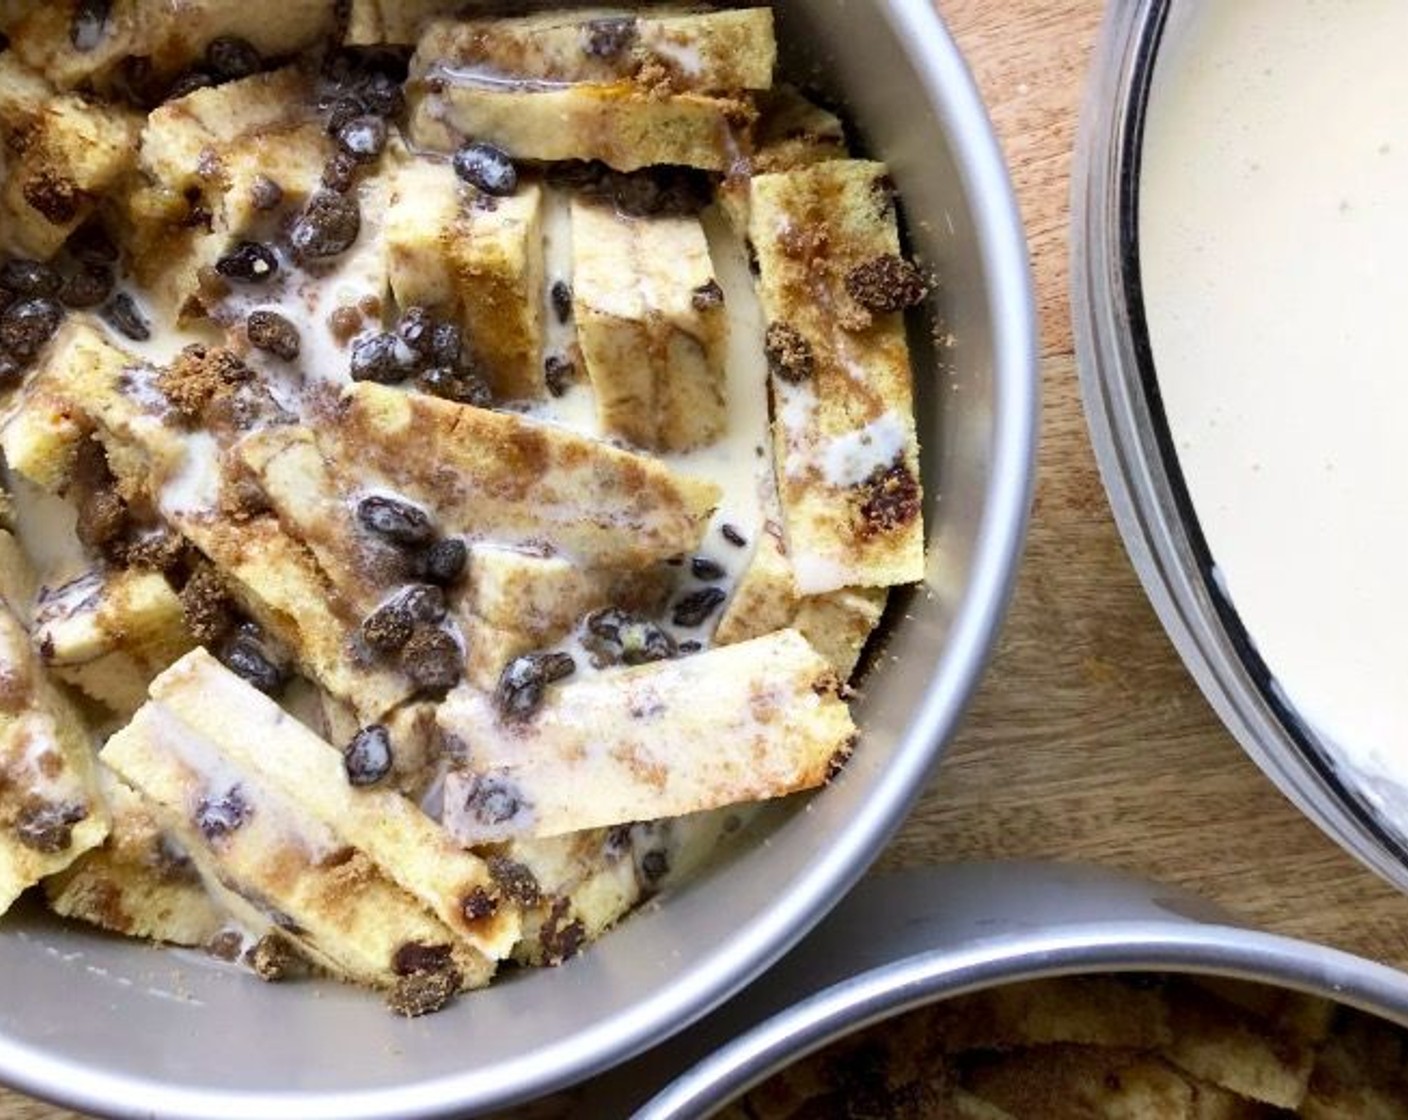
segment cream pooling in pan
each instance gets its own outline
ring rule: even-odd
[[[1244,0],[1236,4],[1175,6],[1161,49],[1147,117],[1140,192],[1140,252],[1146,314],[1161,395],[1179,463],[1219,577],[1278,686],[1374,803],[1392,819],[1408,825],[1408,585],[1402,560],[1408,541],[1408,379],[1402,327],[1408,299],[1408,72],[1401,64],[1401,44],[1408,40],[1408,6],[1389,0]]]

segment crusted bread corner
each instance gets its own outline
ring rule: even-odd
[[[65,870],[44,880],[44,893],[49,907],[60,916],[75,918],[121,935],[192,947],[204,946],[227,925],[230,916],[211,898],[191,861],[157,822],[149,806],[131,789],[103,768],[103,791],[112,819],[112,829],[104,845],[87,852]]]
[[[55,93],[45,80],[26,68],[13,51],[0,52],[0,136],[7,149],[0,192],[0,247],[19,255],[46,259],[54,254],[103,197],[134,164],[136,141],[142,123],[137,113],[93,101],[75,93]]]
[[[414,898],[386,877],[366,854],[346,844],[322,822],[311,817],[275,783],[224,760],[216,746],[159,704],[148,704],[102,748],[101,759],[147,798],[162,826],[170,830],[224,886],[259,910],[294,944],[338,975],[377,988],[393,988],[398,978],[397,959],[407,945],[441,946],[457,966],[465,987],[483,986],[494,972],[493,962],[459,939]]]
[[[277,704],[221,665],[204,650],[196,650],[165,672],[151,686],[152,703],[181,722],[185,729],[213,747],[234,769],[256,775],[299,805],[303,813],[327,826],[342,842],[361,850],[390,879],[419,900],[468,943],[492,958],[505,956],[518,936],[518,917],[511,905],[500,900],[483,861],[456,845],[442,829],[401,793],[377,787],[357,788],[350,784],[341,753],[288,715]],[[476,903],[489,913],[470,915]]]

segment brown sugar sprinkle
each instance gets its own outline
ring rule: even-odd
[[[780,322],[774,322],[768,326],[765,337],[765,347],[770,373],[788,383],[799,384],[811,378],[814,364],[812,350],[808,340],[793,326]]]
[[[210,406],[223,398],[229,398],[239,386],[252,380],[253,374],[233,351],[222,347],[208,348],[197,343],[184,348],[173,363],[161,371],[156,385],[181,418],[189,422],[198,422]]]
[[[502,856],[489,856],[486,862],[490,875],[505,897],[521,906],[537,906],[542,900],[541,889],[533,873],[526,865]]]
[[[879,469],[860,485],[865,495],[860,511],[863,535],[871,536],[892,532],[912,522],[919,514],[921,495],[919,484],[910,468],[902,462],[897,462],[885,470]]]
[[[129,542],[125,548],[125,562],[129,567],[155,570],[164,574],[169,574],[179,569],[187,559],[188,550],[183,538],[162,528]]]
[[[853,268],[846,276],[844,281],[847,292],[855,301],[868,310],[879,313],[893,313],[902,311],[921,303],[929,291],[929,283],[913,264],[894,254],[884,254]]]
[[[195,569],[179,596],[187,626],[198,643],[208,645],[219,641],[232,630],[236,622],[235,605],[223,576],[212,564],[202,561]]]
[[[457,969],[452,966],[437,972],[417,972],[401,977],[388,994],[386,1001],[388,1008],[396,1014],[409,1018],[418,1017],[441,1010],[456,994],[462,982],[462,977]]]
[[[245,955],[244,960],[259,977],[268,982],[277,982],[287,978],[299,960],[296,950],[282,937],[271,933],[263,936]]]

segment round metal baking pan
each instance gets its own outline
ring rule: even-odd
[[[1035,316],[1022,231],[1002,158],[974,84],[928,0],[861,0],[825,5],[789,0],[776,4],[787,74],[842,107],[868,151],[888,161],[901,196],[911,248],[943,275],[943,288],[914,331],[918,419],[924,450],[930,556],[924,588],[901,598],[855,710],[864,740],[848,770],[822,794],[769,812],[710,867],[561,969],[518,973],[424,1021],[398,1021],[373,996],[329,983],[267,986],[196,957],[165,953],[53,923],[36,912],[14,914],[0,927],[0,970],[7,982],[0,1018],[0,1080],[88,1113],[130,1117],[403,1118],[484,1113],[589,1076],[682,1029],[747,984],[819,920],[859,877],[904,816],[950,738],[988,657],[1010,592],[1029,509],[1036,429]],[[940,352],[933,336],[953,339]]]
[[[846,1035],[926,1004],[1003,984],[1060,975],[1149,971],[1199,974],[1254,981],[1318,995],[1408,1026],[1408,975],[1326,947],[1239,927],[1217,908],[1185,892],[1101,869],[1034,863],[974,863],[868,879],[762,984],[709,1020],[687,1044],[698,1062],[639,1108],[633,1120],[704,1120],[784,1067]],[[608,1079],[617,1093],[625,1093],[631,1067]]]
[[[1408,891],[1408,848],[1398,828],[1378,815],[1354,783],[1338,773],[1334,756],[1292,708],[1276,684],[1214,572],[1214,563],[1183,478],[1160,397],[1143,302],[1138,239],[1140,170],[1145,117],[1162,42],[1185,9],[1174,0],[1143,0],[1109,7],[1084,106],[1073,179],[1072,300],[1083,400],[1096,455],[1116,520],[1139,577],[1174,644],[1205,695],[1245,750],[1296,806],[1363,863],[1400,888]]]

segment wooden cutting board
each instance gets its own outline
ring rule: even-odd
[[[1408,968],[1408,901],[1367,872],[1297,813],[1243,754],[1191,682],[1142,593],[1111,518],[1091,451],[1079,400],[1068,305],[1068,194],[1077,113],[1103,7],[1094,0],[935,0],[975,73],[1005,148],[1029,237],[1041,318],[1041,371],[1045,409],[1036,500],[1027,555],[1000,649],[959,736],[924,797],[878,865],[889,869],[976,857],[1016,857],[1090,861],[1146,874],[1199,892],[1255,926],[1332,945]],[[57,1120],[75,1115],[0,1089],[0,1120]]]

